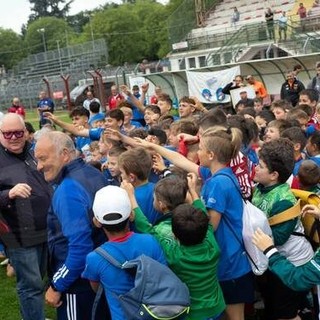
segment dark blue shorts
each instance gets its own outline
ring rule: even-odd
[[[254,300],[254,277],[252,271],[240,277],[235,279],[223,281],[220,281],[220,285],[222,289],[226,305],[227,304],[252,303]]]

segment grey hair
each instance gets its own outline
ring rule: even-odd
[[[24,128],[25,128],[25,124],[24,120],[20,115],[13,113],[8,113],[6,114],[2,117],[0,119],[0,127],[1,129],[3,125],[6,120],[6,119],[15,118],[19,120]]]
[[[39,140],[43,138],[44,138],[48,139],[53,145],[55,150],[59,155],[65,149],[69,151],[69,153],[74,154],[73,158],[77,157],[76,156],[76,150],[75,145],[72,139],[66,134],[62,132],[58,131],[47,131],[45,132],[44,132],[40,135]]]

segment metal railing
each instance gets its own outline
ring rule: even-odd
[[[224,35],[225,40],[221,44],[221,45],[209,54],[206,60],[206,66],[229,63],[238,61],[241,57],[238,52],[244,52],[251,46],[264,43],[266,48],[265,53],[265,58],[272,58],[272,52],[273,44],[281,48],[280,55],[293,55],[320,52],[320,26],[313,23],[301,25],[301,22],[293,22],[287,25],[287,37],[286,41],[282,41],[279,39],[277,22],[274,26],[275,39],[268,41],[267,32],[267,27],[264,22],[253,24],[244,25],[239,29],[231,34],[228,33]],[[215,38],[211,44],[213,49],[216,44],[217,42],[222,40]]]

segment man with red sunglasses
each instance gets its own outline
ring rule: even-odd
[[[43,294],[43,277],[46,271],[47,253],[47,214],[51,199],[51,190],[41,174],[37,169],[37,165],[28,145],[25,125],[21,116],[13,113],[7,113],[0,122],[0,165],[1,169],[0,180],[0,237],[5,246],[8,257],[16,273],[17,289],[20,304],[21,316],[24,320],[45,320]]]

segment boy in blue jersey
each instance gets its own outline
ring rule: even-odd
[[[137,234],[129,231],[129,221],[131,213],[131,205],[128,195],[125,190],[115,186],[108,186],[99,190],[96,194],[93,205],[94,217],[94,222],[97,227],[102,227],[109,240],[109,241],[100,246],[120,263],[134,259],[143,254],[149,256],[161,263],[166,264],[165,258],[161,247],[153,236],[145,234]],[[111,316],[113,320],[121,320],[126,319],[119,302],[117,296],[125,293],[134,287],[134,277],[131,277],[129,273],[112,265],[104,258],[95,252],[91,252],[87,257],[85,270],[82,274],[83,278],[89,279],[93,290],[97,290],[100,282],[106,294],[106,298],[110,307]]]
[[[109,175],[107,179],[107,185],[109,185],[120,186],[121,182],[121,174],[118,163],[118,159],[121,154],[127,151],[126,150],[125,148],[121,146],[115,146],[110,149],[108,153],[107,168]]]
[[[89,129],[89,124],[88,122],[90,114],[88,110],[86,108],[82,107],[75,107],[70,114],[70,118],[72,119],[72,123],[76,128],[81,127]],[[78,154],[79,155],[80,155],[84,158],[88,157],[90,154],[90,147],[91,139],[88,137],[75,136],[75,141],[76,147]]]
[[[137,200],[139,206],[145,214],[151,224],[153,224],[162,216],[159,212],[154,209],[153,204],[153,195],[155,183],[148,182],[148,178],[150,174],[152,166],[152,159],[149,153],[142,148],[133,148],[121,154],[119,158],[119,167],[121,174],[122,180],[125,180],[129,182],[134,186],[135,190],[135,196]]]
[[[105,116],[105,123],[103,127],[91,128],[91,129],[80,127],[74,127],[73,124],[68,123],[61,120],[50,112],[44,112],[44,116],[66,131],[74,135],[84,137],[88,137],[92,140],[99,140],[101,136],[105,129],[112,129],[118,131],[120,131],[124,121],[124,115],[122,111],[118,109],[113,109],[115,110],[108,111]]]

